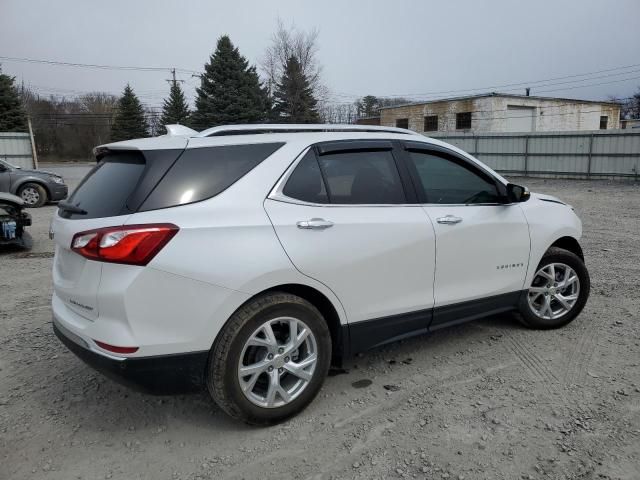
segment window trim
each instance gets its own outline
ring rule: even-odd
[[[447,148],[442,146],[419,142],[406,142],[402,142],[404,149],[404,158],[418,196],[418,200],[422,206],[462,206],[466,207],[485,206],[501,206],[510,205],[513,203],[507,201],[507,196],[506,185],[488,171],[469,159]],[[503,198],[505,201],[501,202],[483,203],[473,203],[469,204],[461,203],[446,204],[440,203],[430,203],[416,167],[409,154],[411,151],[424,153],[442,157],[466,168],[472,172],[492,182],[496,188],[499,197]]]
[[[420,204],[411,175],[407,168],[402,149],[402,145],[397,140],[345,140],[322,142],[310,145],[299,154],[277,181],[267,197],[272,200],[299,205],[319,207],[335,207],[339,208],[350,207],[404,207],[411,206],[419,208]],[[287,196],[283,192],[285,185],[298,165],[311,149],[315,152],[317,161],[319,156],[350,151],[390,151],[398,172],[406,203],[380,204],[350,204],[328,203],[316,203],[304,201]],[[330,193],[327,186],[324,172],[319,162],[318,163],[327,193],[330,202]],[[319,153],[323,146],[331,146],[330,150],[322,149],[323,153]]]

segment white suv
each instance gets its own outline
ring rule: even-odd
[[[586,303],[591,285],[580,245],[581,223],[572,208],[554,197],[534,194],[508,181],[466,153],[450,145],[396,128],[314,125],[245,125],[213,128],[200,133],[173,125],[166,136],[110,144],[96,149],[98,163],[66,202],[61,202],[51,228],[57,245],[54,263],[53,324],[58,337],[83,360],[108,375],[153,392],[206,386],[217,404],[230,415],[250,423],[268,424],[283,420],[304,408],[317,394],[332,362],[386,343],[500,312],[518,310],[523,324],[535,328],[557,328],[575,319]]]

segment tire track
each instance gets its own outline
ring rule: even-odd
[[[557,375],[552,370],[546,366],[544,361],[532,350],[517,338],[517,334],[509,334],[507,337],[510,349],[525,368],[531,376],[533,380],[543,384],[544,388],[553,396],[558,396],[562,398],[564,403],[566,403],[565,391],[561,387],[561,382]]]
[[[587,325],[583,326],[583,331],[571,352],[566,362],[562,378],[564,384],[568,386],[571,384],[580,384],[585,380],[588,368],[591,366],[593,357],[597,346],[597,340],[599,337],[601,328],[604,326],[604,319],[601,317],[595,319]]]

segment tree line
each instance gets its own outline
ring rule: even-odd
[[[286,28],[279,21],[278,28],[266,53],[263,66],[267,80],[261,81],[256,66],[250,64],[227,35],[219,37],[215,50],[204,67],[196,93],[194,109],[191,109],[179,81],[174,78],[159,113],[145,107],[130,84],[125,85],[121,95],[117,96],[101,92],[91,93],[72,98],[43,97],[28,88],[18,88],[13,77],[0,73],[0,131],[27,131],[27,116],[31,119],[39,155],[52,158],[90,158],[93,146],[103,143],[164,134],[166,124],[181,124],[199,130],[223,124],[266,123],[318,123],[322,121],[319,113],[317,96],[323,94],[318,65],[315,57],[317,32],[306,33]]]
[[[225,124],[264,123],[354,123],[358,118],[378,116],[381,108],[411,102],[409,98],[387,98],[367,95],[352,103],[333,103],[325,101],[329,93],[321,80],[321,67],[317,60],[318,31],[303,32],[284,26],[280,20],[259,66],[263,74],[261,78],[255,65],[251,65],[227,35],[220,37],[204,68],[192,111],[179,81],[173,78],[160,112],[143,106],[131,85],[126,84],[120,96],[99,92],[89,93],[71,98],[42,97],[28,88],[18,88],[13,77],[0,73],[0,132],[27,131],[27,116],[31,120],[39,156],[52,159],[90,158],[93,146],[103,143],[165,134],[164,124],[181,124],[199,130]],[[622,118],[640,118],[640,90],[631,98],[622,103]]]

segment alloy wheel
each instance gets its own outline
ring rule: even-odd
[[[560,263],[552,263],[544,266],[537,271],[528,292],[528,303],[531,310],[537,317],[546,320],[554,320],[567,314],[574,307],[578,300],[580,292],[580,281],[576,272],[566,264]]]
[[[29,205],[33,205],[37,204],[40,199],[40,194],[35,187],[26,187],[21,191],[20,195],[24,202]]]
[[[275,408],[288,404],[300,395],[311,381],[318,359],[318,351],[316,339],[310,328],[301,320],[291,317],[279,317],[266,322],[253,332],[244,345],[238,366],[238,378],[242,392],[251,403],[266,408]]]

